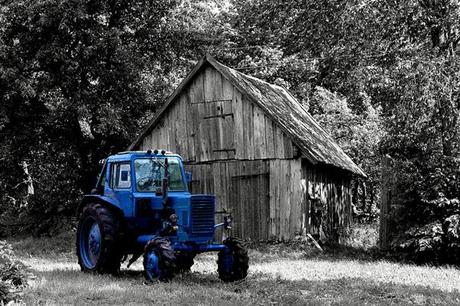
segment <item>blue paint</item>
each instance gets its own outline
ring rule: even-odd
[[[159,259],[154,250],[150,249],[151,250],[148,250],[145,256],[146,256],[145,271],[146,276],[149,281],[154,281],[159,279],[161,275],[161,272],[159,266]]]
[[[198,244],[189,241],[185,242],[180,241],[177,239],[171,238],[172,248],[176,251],[184,251],[198,253],[218,251],[222,250],[227,248],[224,244],[212,244],[208,243]],[[146,245],[149,241],[159,237],[156,235],[142,235],[137,238],[137,243],[140,245]]]
[[[102,242],[102,238],[99,226],[97,222],[91,217],[87,217],[82,226],[79,239],[79,246],[83,264],[89,269],[93,269],[95,267],[101,253]]]

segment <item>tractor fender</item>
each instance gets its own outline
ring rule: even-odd
[[[100,195],[85,195],[80,203],[78,207],[77,216],[80,216],[85,206],[90,203],[98,203],[120,215],[120,216],[124,216],[124,213],[118,202],[112,198]]]

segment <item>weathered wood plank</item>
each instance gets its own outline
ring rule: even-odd
[[[213,137],[213,133],[215,132],[215,128],[214,128],[211,120],[205,120],[204,117],[211,112],[213,105],[207,102],[203,103],[203,108],[200,113],[200,119],[202,128],[201,131],[202,142],[204,147],[204,151],[205,153],[203,159],[204,161],[208,161],[213,160],[213,149],[215,146],[215,137]],[[208,76],[206,74],[205,80],[205,84],[210,81],[207,80]],[[205,93],[205,99],[208,99],[207,93]],[[204,86],[209,86],[208,84]]]
[[[250,163],[250,171],[254,175],[247,178],[247,185],[252,191],[249,195],[248,207],[249,211],[249,217],[252,219],[251,224],[251,230],[253,239],[257,240],[259,239],[261,218],[262,218],[260,208],[258,201],[260,197],[260,191],[258,188],[258,181],[260,176],[256,175],[258,172],[258,161],[253,161],[255,162]]]
[[[264,239],[264,235],[266,224],[265,200],[266,189],[265,185],[266,179],[266,175],[263,174],[263,170],[264,162],[259,160],[257,167],[258,167],[258,172],[261,173],[257,178],[257,185],[258,195],[255,201],[259,209],[259,220],[258,228],[258,240]]]
[[[283,158],[285,157],[284,152],[284,143],[283,138],[284,140],[284,135],[282,131],[278,127],[276,128],[275,128],[274,132],[275,154],[276,158]]]
[[[205,112],[205,107],[204,103],[205,98],[204,93],[204,74],[200,73],[193,80],[190,86],[189,95],[189,100],[191,109],[193,126],[195,155],[198,162],[207,160],[206,135],[206,128],[202,119]]]
[[[223,131],[223,141],[222,145],[223,149],[227,149],[229,151],[225,151],[227,159],[234,159],[236,150],[234,138],[235,130],[234,117],[233,102],[234,98],[233,96],[234,92],[234,88],[232,84],[226,80],[227,79],[222,78],[222,97],[223,102],[222,104],[223,114],[233,114],[230,116],[225,116],[223,119],[223,123],[222,127]]]
[[[181,106],[181,114],[185,116],[186,123],[182,130],[181,135],[185,135],[186,139],[187,140],[183,140],[183,145],[187,146],[187,161],[196,161],[196,156],[195,147],[196,139],[195,141],[196,133],[193,111],[191,104],[190,95],[190,87],[188,87],[186,92],[183,94],[184,96],[183,104]]]
[[[260,199],[260,203],[262,210],[261,228],[261,232],[260,239],[267,240],[269,239],[269,230],[270,212],[268,188],[269,188],[269,170],[267,166],[267,162],[263,162],[261,165],[263,174],[261,177],[261,181],[259,187],[262,190]]]
[[[221,149],[220,145],[220,141],[222,130],[221,132],[220,126],[220,122],[219,118],[215,117],[212,118],[206,119],[205,119],[208,129],[209,140],[210,152],[209,160],[221,160],[221,152],[217,150]]]
[[[163,129],[164,131],[162,122],[161,118],[160,120],[157,127],[157,137],[158,149],[160,150],[164,148]]]
[[[286,174],[286,179],[284,184],[285,190],[286,208],[284,218],[285,229],[283,237],[286,240],[290,238],[290,231],[289,233],[290,225],[290,216],[292,208],[293,203],[292,202],[292,182],[291,161],[287,160],[286,162],[285,160]]]
[[[224,149],[224,136],[225,138],[224,129],[224,123],[222,119],[226,118],[217,117],[214,121],[214,125],[211,126],[216,132],[215,136],[216,138],[213,142],[214,146],[213,147],[213,155],[214,159],[226,159],[226,151],[216,151]],[[212,83],[214,87],[212,91],[214,100],[221,100],[223,95],[222,75],[218,71],[214,69],[212,77],[214,79]],[[214,107],[217,107],[216,112],[220,115],[224,115],[224,102],[220,101],[222,102],[214,103]]]
[[[241,167],[241,163],[238,163],[235,167],[235,174],[232,180],[232,184],[234,187],[234,189],[236,201],[232,204],[236,212],[236,218],[237,218],[236,222],[237,228],[236,233],[238,237],[242,237],[244,235],[242,234],[243,228],[243,211],[244,203],[242,203],[241,198],[241,193],[242,191],[239,180],[236,178],[239,174],[240,176]]]
[[[215,81],[215,71],[216,70],[209,66],[205,68],[204,73],[204,95],[205,101],[213,101],[218,99],[215,94],[215,85],[214,87]]]
[[[245,152],[245,159],[253,160],[254,159],[254,155],[253,136],[252,138],[253,130],[253,123],[252,116],[253,112],[252,109],[252,105],[244,96],[243,99],[243,125],[244,141],[244,145],[243,149]]]
[[[244,133],[243,110],[243,99],[241,94],[235,87],[232,102],[232,109],[234,116],[233,115],[234,123],[234,136],[235,158],[238,159],[244,159],[247,155],[245,154],[244,143]]]
[[[222,175],[221,168],[221,164],[220,162],[216,162],[211,165],[210,166],[212,172],[213,180],[213,185],[214,191],[216,195],[216,211],[220,211],[224,205],[224,200],[223,199],[226,194],[226,192],[223,188],[224,184],[223,182],[224,176]],[[222,233],[220,229],[215,231],[215,241],[220,242],[219,239],[221,239],[222,235]],[[215,215],[215,219],[216,225],[220,220],[218,219],[222,216],[220,215]]]
[[[264,115],[262,111],[258,106],[253,106],[253,124],[254,134],[253,138],[254,146],[254,159],[260,159],[266,157],[265,138],[265,122]]]
[[[291,165],[292,181],[291,179],[292,197],[291,209],[290,220],[290,232],[291,238],[295,233],[300,234],[302,230],[301,231],[302,205],[302,196],[301,163],[301,159],[295,159],[291,161]]]
[[[176,133],[176,123],[178,120],[178,113],[179,105],[180,101],[172,104],[169,111],[169,116],[167,117],[168,123],[167,121],[168,127],[169,143],[168,150],[172,152],[178,152],[177,148]]]
[[[279,217],[280,231],[279,235],[281,240],[284,240],[285,235],[286,231],[286,214],[288,210],[288,205],[289,205],[287,193],[288,193],[287,167],[285,160],[280,160],[280,178],[278,184],[280,185],[279,189],[280,194],[279,205],[280,206],[279,211]]]
[[[276,236],[276,178],[277,180],[276,172],[275,161],[272,160],[268,162],[269,172],[269,238],[273,240]]]
[[[301,162],[301,205],[300,210],[301,214],[300,227],[301,233],[304,237],[308,231],[308,224],[307,226],[308,215],[307,210],[308,194],[307,196],[308,185],[306,163]]]
[[[267,116],[264,116],[265,122],[265,144],[266,144],[264,157],[267,158],[274,158],[275,156],[275,152],[274,131],[274,124],[271,119]]]
[[[238,178],[237,177],[238,185],[239,185],[241,212],[240,219],[241,217],[241,229],[240,227],[242,237],[245,238],[248,236],[246,234],[248,230],[246,222],[249,216],[248,215],[248,204],[247,206],[248,198],[247,200],[249,190],[246,183],[242,180]],[[247,161],[241,161],[243,162],[239,163],[240,169],[239,176],[243,175],[246,171],[247,165]]]
[[[285,152],[284,157],[289,159],[294,157],[294,150],[292,140],[288,137],[284,136],[286,137],[283,137],[284,149]]]
[[[312,228],[311,216],[312,204],[311,198],[314,196],[312,191],[313,189],[313,178],[312,180],[313,174],[313,169],[309,167],[310,165],[306,163],[306,168],[307,190],[306,213],[306,229],[308,233],[310,233]]]
[[[183,160],[188,160],[188,155],[187,136],[185,132],[185,127],[187,126],[187,122],[185,114],[183,111],[183,105],[186,104],[186,95],[184,91],[182,94],[178,96],[179,100],[174,107],[176,110],[176,116],[174,124],[175,129],[175,133],[174,137],[175,141],[176,152],[182,156]]]

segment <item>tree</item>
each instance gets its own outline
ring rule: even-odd
[[[150,87],[144,86],[142,73],[146,68],[146,62],[166,63],[160,69],[170,69],[170,55],[164,49],[172,38],[162,23],[174,4],[170,2],[153,1],[93,1],[75,0],[61,1],[48,0],[44,1],[8,1],[1,11],[0,88],[0,121],[3,170],[5,179],[2,183],[3,207],[7,207],[10,217],[20,212],[33,219],[21,219],[37,232],[45,231],[59,220],[62,214],[72,215],[80,195],[91,190],[98,170],[98,160],[109,154],[125,148],[144,120],[155,108],[148,102],[161,99],[169,87],[167,81],[158,76]],[[35,194],[25,199],[21,183],[24,175],[20,165],[26,161],[36,188]]]
[[[99,160],[110,154],[124,150],[176,85],[211,45],[220,42],[219,37],[229,26],[220,22],[220,12],[224,7],[216,1],[168,1],[46,0],[6,1],[0,10],[0,119],[1,166],[0,232],[32,229],[34,233],[44,233],[62,222],[63,216],[72,216],[79,198],[93,188],[99,169]],[[25,189],[25,181],[33,183],[34,194],[28,194]],[[23,170],[23,163],[27,164],[29,176]],[[18,225],[18,213],[21,217]]]

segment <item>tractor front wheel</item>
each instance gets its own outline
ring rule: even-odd
[[[152,240],[148,242],[145,248],[144,259],[143,263],[144,267],[144,275],[147,281],[152,282],[159,280],[162,281],[166,281],[170,280],[173,276],[176,268],[175,263],[176,260],[175,255],[170,243],[167,239],[162,238],[158,238]]]
[[[228,238],[223,242],[226,248],[222,250],[218,253],[218,270],[219,278],[224,281],[227,282],[237,281],[246,278],[249,266],[249,259],[247,250],[245,249],[241,240],[234,238]]]
[[[108,209],[99,204],[92,203],[87,205],[83,210],[79,222],[77,231],[76,248],[78,258],[78,262],[82,270],[86,272],[109,273],[116,274],[119,272],[120,264],[122,256],[119,243],[119,234],[120,224],[118,218]]]

